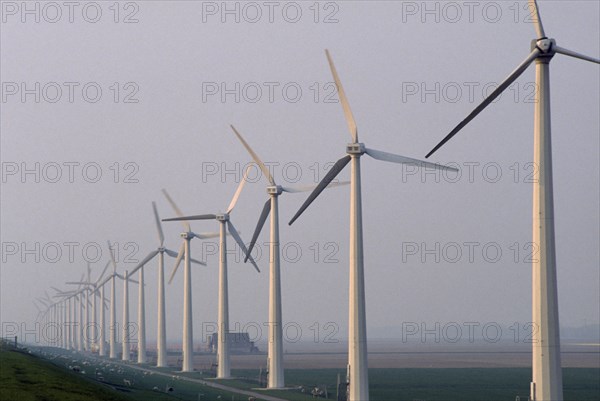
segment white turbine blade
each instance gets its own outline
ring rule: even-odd
[[[97,283],[102,279],[108,268],[111,262],[109,260],[105,266],[105,267],[102,272],[98,278],[95,283]]]
[[[162,189],[162,191],[164,195],[174,210],[177,216],[182,217],[183,217],[183,213],[175,203],[166,190],[167,189]],[[192,231],[188,222],[184,220],[182,223],[186,231]],[[167,220],[162,220],[165,221]]]
[[[251,165],[247,166],[243,174],[243,176],[233,197],[227,210],[228,215],[232,210],[233,210],[238,200],[242,190],[247,180],[247,175],[249,171],[250,167],[250,166]]]
[[[80,281],[78,282],[65,282],[65,284],[74,285],[89,285],[93,283]]]
[[[153,211],[159,239],[160,245],[162,247],[164,243],[164,236],[159,216],[157,210],[156,203],[152,202]]]
[[[220,236],[220,233],[218,232],[209,232],[197,233],[191,232],[190,234],[199,239],[205,239],[216,238]]]
[[[352,112],[343,87],[332,59],[328,50],[325,50],[328,61],[337,89],[340,101],[342,105],[345,116],[352,139],[354,143],[358,142],[357,126]]]
[[[228,229],[232,236],[240,247],[243,253],[244,254],[248,255],[247,249],[237,231],[229,219],[227,222]],[[258,272],[260,272],[260,270],[251,256],[249,256],[249,259],[252,264],[257,271]]]
[[[258,156],[240,134],[232,124],[231,127],[234,132],[243,145],[257,164],[271,185],[275,185],[275,182],[268,169],[261,160]]]
[[[130,272],[130,275],[134,274],[136,272],[157,255],[160,252],[157,250],[155,250],[151,252]]]
[[[451,167],[429,162],[415,159],[386,152],[368,148],[364,151],[370,156],[378,160],[395,163],[402,164],[415,165],[422,168],[427,167],[442,170],[458,171],[458,168]]]
[[[554,50],[558,53],[582,60],[589,61],[595,63],[600,64],[600,59],[598,59],[578,53],[558,46],[553,46]]]
[[[465,126],[472,120],[491,103],[522,74],[529,65],[538,57],[541,52],[538,48],[535,48],[528,56],[504,81],[479,105],[444,138],[424,157],[428,158],[462,129]]]
[[[191,232],[191,229],[189,228],[189,224],[187,224],[188,219],[189,220],[211,220],[216,218],[216,214],[203,214],[203,215],[181,216],[182,217],[170,218],[162,219],[162,221],[182,221],[186,222],[187,226],[188,227],[187,232]]]
[[[63,291],[58,289],[59,288],[57,288],[53,286],[49,287],[52,288],[55,292],[60,293],[64,292]]]
[[[113,272],[108,276],[100,283],[96,286],[97,289],[103,286],[108,282],[114,277],[116,273]]]
[[[169,284],[171,283],[178,268],[184,255],[185,251],[185,244],[183,241],[178,252],[176,259],[174,268],[171,274],[168,282]]]
[[[281,187],[283,192],[294,193],[308,192],[313,190],[316,189],[317,185],[307,185],[305,186],[291,186]],[[326,188],[332,188],[346,185],[350,185],[350,181],[342,181],[336,183],[332,182],[328,184]]]
[[[109,252],[109,256],[110,254],[111,261],[113,265],[113,272],[115,272],[117,268],[117,266],[116,262],[112,248],[110,244],[110,241],[107,241]]]
[[[529,0],[529,6],[531,13],[532,19],[534,23],[536,32],[538,39],[546,38],[541,18],[536,0]]]

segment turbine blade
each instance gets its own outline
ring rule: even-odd
[[[246,182],[248,172],[250,168],[249,164],[244,171],[243,176],[233,197],[227,210],[228,215],[232,210],[233,210],[237,202],[243,188]]]
[[[113,272],[115,272],[117,268],[117,267],[113,251],[111,245],[110,246],[110,241],[107,241],[110,256],[113,266]]]
[[[240,134],[232,124],[231,127],[234,132],[243,145],[257,164],[271,185],[275,185],[275,182],[269,171],[262,161]]]
[[[246,254],[245,253],[245,257],[244,262],[247,262],[251,254],[251,252],[263,227],[271,209],[271,199],[268,199],[265,203],[257,224],[253,235]]]
[[[373,149],[367,148],[366,151],[367,154],[375,159],[388,162],[403,164],[415,165],[422,168],[426,167],[430,167],[435,169],[442,170],[458,171],[458,168],[451,167],[429,162],[411,158]]]
[[[211,214],[206,214],[202,215],[184,216],[173,218],[162,219],[162,221],[178,221],[199,220],[208,220],[215,219],[217,215]],[[187,225],[188,232],[192,230],[189,229],[189,224],[187,224]]]
[[[304,185],[306,186],[301,186],[281,187],[281,188],[283,192],[292,193],[297,193],[313,191],[317,186],[318,185]],[[346,185],[350,184],[350,181],[344,181],[340,182],[333,182],[328,185],[327,188],[332,188]]]
[[[174,251],[169,249],[165,249],[165,253],[170,256],[176,258],[178,255],[178,253]]]
[[[569,56],[575,58],[584,60],[599,64],[600,64],[600,59],[598,59],[578,53],[558,46],[554,46],[554,50],[558,53]]]
[[[248,255],[248,253],[246,247],[234,226],[233,225],[229,219],[227,222],[228,230],[230,233],[242,250],[243,253]],[[249,259],[252,264],[257,271],[257,272],[261,272],[260,271],[254,260],[250,255]]]
[[[129,273],[131,275],[135,273],[136,272],[157,255],[160,252],[157,250],[155,250],[151,252]]]
[[[535,48],[521,64],[476,108],[461,122],[441,141],[424,157],[428,158],[456,134],[482,111],[494,100],[511,84],[515,81],[536,58],[540,53],[539,49]]]
[[[178,268],[184,255],[185,251],[185,244],[183,241],[178,252],[176,259],[174,268],[171,274],[168,282],[169,284],[171,283]]]
[[[170,196],[166,190],[167,189],[162,189],[162,191],[167,200],[170,204],[172,208],[173,208],[177,216],[182,217],[183,213],[181,211]],[[187,231],[191,231],[190,225],[187,221],[183,221],[183,225],[185,230]],[[164,219],[163,219],[162,221],[168,221]]]
[[[163,246],[164,242],[164,236],[161,223],[160,220],[157,210],[156,203],[152,202],[153,211],[157,228],[158,236],[161,248]]]
[[[98,278],[95,283],[98,283],[103,277],[111,263],[112,262],[108,261],[105,266],[102,272]]]
[[[541,18],[536,0],[529,0],[529,6],[535,28],[538,39],[546,38]]]
[[[64,291],[57,289],[59,288],[57,288],[53,286],[50,287],[54,290],[54,291],[58,293],[62,293]]]
[[[198,259],[190,258],[190,262],[193,263],[198,264],[203,266],[207,266],[207,264],[205,262],[197,260]]]
[[[220,233],[218,232],[211,232],[197,233],[191,232],[192,235],[197,238],[203,240],[201,239],[205,239],[216,238],[220,236]]]
[[[353,142],[356,143],[358,142],[357,126],[354,118],[348,101],[343,87],[332,59],[328,50],[325,50],[329,65],[336,85],[340,101],[342,105],[344,113],[348,126]]]
[[[344,168],[348,164],[351,159],[351,155],[347,155],[340,159],[339,159],[329,171],[323,179],[309,196],[303,204],[298,211],[293,217],[288,224],[292,225],[294,222],[308,207],[331,182]]]

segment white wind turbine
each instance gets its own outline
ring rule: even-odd
[[[268,382],[267,387],[273,389],[285,387],[283,360],[282,312],[280,266],[279,214],[278,210],[278,198],[284,192],[293,193],[311,191],[315,186],[299,187],[290,187],[277,185],[266,166],[237,130],[232,125],[231,127],[236,135],[268,180],[267,193],[269,197],[264,206],[246,254],[245,261],[247,261],[268,216],[271,215],[270,224],[269,257],[269,306],[268,323],[269,327],[268,336]]]
[[[181,235],[183,240],[177,256],[174,269],[170,277],[169,284],[173,279],[175,274],[180,264],[182,258],[184,258],[184,287],[183,320],[182,351],[183,356],[182,367],[182,372],[189,372],[193,371],[193,328],[192,305],[191,278],[191,262],[206,266],[206,263],[195,260],[191,257],[191,239],[195,237],[199,239],[213,238],[216,234],[197,234],[191,231],[191,228],[188,222],[183,221],[184,231]],[[164,188],[162,191],[167,200],[178,216],[184,215]]]
[[[536,0],[529,0],[529,6],[534,16],[534,21],[537,39],[531,41],[531,52],[527,57],[495,90],[428,153],[426,157],[431,155],[455,135],[492,102],[535,61],[536,67],[536,93],[534,113],[534,163],[539,172],[539,177],[533,181],[533,243],[539,245],[539,257],[532,260],[532,381],[530,385],[530,400],[535,401],[562,401],[563,397],[560,345],[555,245],[551,134],[549,65],[551,60],[556,53],[600,64],[600,60],[557,46],[556,41],[546,37],[537,5]]]
[[[146,363],[147,359],[146,354],[146,338],[144,282],[144,266],[158,255],[158,302],[157,353],[157,367],[167,367],[166,339],[165,300],[164,275],[164,254],[176,258],[178,253],[164,247],[164,235],[155,202],[152,202],[153,211],[158,234],[159,244],[158,248],[150,253],[131,271],[131,275],[135,274],[139,269],[138,316],[138,363]]]
[[[117,277],[124,281],[123,308],[123,327],[122,360],[129,360],[129,334],[127,324],[128,326],[128,287],[127,283],[130,281],[134,283],[139,283],[136,281],[128,278],[127,271],[124,277],[116,272],[117,266],[113,251],[109,241],[107,241],[110,256],[113,267],[113,273],[99,286],[103,287],[106,282],[110,280],[111,284],[110,318],[109,337],[109,356],[112,360],[117,358],[117,341],[116,337],[117,333],[116,316],[116,305],[115,301],[116,293],[116,279]]]
[[[168,219],[163,219],[163,221],[215,220],[220,223],[219,239],[220,237],[219,280],[218,309],[218,317],[217,321],[218,331],[217,378],[222,379],[231,378],[230,366],[229,345],[227,339],[229,331],[228,296],[227,262],[226,247],[226,237],[228,231],[240,247],[245,255],[247,250],[239,234],[230,220],[230,214],[233,210],[235,206],[246,181],[246,175],[248,170],[246,170],[226,212],[217,214],[206,214],[202,215],[186,216]],[[252,258],[250,257],[251,262],[257,271],[260,271]]]
[[[110,260],[105,266],[103,270],[96,280],[91,281],[91,269],[88,262],[87,271],[88,276],[87,281],[81,280],[77,282],[66,282],[66,284],[76,284],[84,287],[84,291],[92,296],[92,305],[91,324],[89,319],[86,324],[86,328],[84,333],[86,337],[86,342],[90,342],[92,339],[90,349],[92,352],[98,338],[97,334],[99,334],[101,338],[104,325],[103,321],[99,326],[96,319],[97,317],[97,307],[96,298],[98,294],[99,283],[102,279],[110,264]],[[101,300],[101,315],[103,316],[104,299]],[[101,329],[100,334],[96,332],[99,327]],[[90,332],[90,329],[93,330],[93,336]],[[99,339],[103,341],[103,338]]]
[[[362,220],[360,157],[364,154],[381,161],[458,171],[455,169],[369,148],[358,141],[357,127],[345,93],[332,60],[327,50],[326,53],[329,64],[337,89],[351,136],[352,140],[346,147],[346,156],[338,160],[289,222],[290,226],[342,170],[351,161],[350,227],[349,282],[349,309],[348,390],[348,401],[369,401],[368,381],[367,346],[364,281],[364,270]]]

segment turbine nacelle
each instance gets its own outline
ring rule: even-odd
[[[222,222],[226,222],[229,221],[229,214],[227,213],[223,213],[221,214],[216,214],[215,216],[215,220]]]
[[[279,195],[283,193],[283,189],[282,186],[278,185],[273,185],[275,186],[269,186],[266,188],[267,192],[267,194],[272,195]]]
[[[350,143],[346,145],[346,153],[350,155],[355,155],[359,156],[364,154],[365,152],[366,154],[366,148],[364,144],[360,143],[356,142],[358,143]]]
[[[191,240],[194,236],[191,232],[184,232],[179,235],[184,239],[188,239]]]

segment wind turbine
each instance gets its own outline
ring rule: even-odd
[[[228,299],[227,263],[226,246],[226,233],[229,232],[245,254],[247,250],[239,234],[230,220],[230,214],[233,210],[235,206],[246,181],[246,175],[248,170],[247,168],[241,181],[225,213],[188,216],[166,219],[162,221],[215,220],[220,223],[220,229],[219,233],[220,243],[219,283],[218,306],[218,333],[217,378],[222,379],[231,377],[230,367],[229,344],[227,340],[227,336],[229,332]],[[250,257],[251,262],[257,271],[260,271],[252,258]],[[189,241],[188,239],[185,246],[189,247]]]
[[[90,350],[93,351],[94,346],[98,337],[96,331],[98,327],[97,320],[96,321],[97,313],[96,300],[98,288],[98,284],[106,272],[110,264],[110,260],[105,266],[103,270],[96,280],[92,281],[91,278],[91,271],[90,264],[87,265],[87,272],[88,276],[87,281],[69,282],[65,284],[76,284],[84,286],[84,290],[87,293],[86,298],[91,294],[92,298],[92,310],[91,325],[88,319],[85,332],[86,334],[86,342],[92,340]],[[101,309],[103,315],[104,300],[102,298]],[[93,335],[90,335],[90,328],[93,329]],[[103,330],[103,321],[101,329]]]
[[[600,64],[600,60],[557,46],[556,41],[546,37],[536,0],[529,0],[529,7],[535,13],[534,21],[537,39],[531,41],[531,52],[523,62],[479,105],[427,154],[426,158],[430,156],[455,135],[492,102],[535,61],[536,67],[536,93],[534,113],[534,165],[538,168],[539,176],[533,183],[533,243],[539,245],[539,257],[532,260],[532,379],[530,386],[530,400],[535,401],[562,401],[563,397],[560,346],[555,244],[551,134],[549,63],[556,53]]]
[[[206,266],[204,262],[197,261],[191,258],[191,239],[195,237],[201,239],[210,238],[214,237],[214,234],[197,234],[191,231],[191,227],[187,221],[182,222],[185,232],[181,233],[182,241],[169,282],[171,283],[183,257],[185,256],[184,265],[184,287],[183,320],[182,351],[183,356],[182,369],[183,372],[189,372],[193,371],[193,333],[192,310],[191,273],[191,264],[192,262]],[[164,188],[162,191],[167,200],[178,216],[184,215]]]
[[[158,317],[157,340],[157,367],[167,367],[166,338],[165,301],[164,276],[164,254],[176,258],[178,253],[164,247],[164,235],[155,202],[152,202],[153,211],[158,234],[159,244],[158,248],[147,255],[130,273],[132,275],[139,271],[138,330],[138,363],[146,363],[147,359],[146,355],[145,314],[144,275],[144,265],[151,261],[155,256],[159,255],[158,264]]]
[[[349,282],[349,348],[348,377],[349,385],[348,389],[349,401],[369,401],[367,353],[367,341],[365,307],[364,272],[362,223],[361,179],[360,170],[360,157],[365,154],[382,161],[457,171],[456,169],[369,148],[358,141],[357,127],[344,90],[329,52],[326,50],[327,59],[335,82],[352,140],[346,147],[347,155],[336,162],[290,221],[290,226],[344,168],[351,161],[350,227]]]
[[[126,283],[130,281],[138,284],[138,282],[127,277],[127,271],[124,277],[116,272],[117,268],[116,262],[113,251],[109,241],[107,241],[110,256],[113,267],[113,273],[107,277],[101,285],[102,287],[109,279],[111,283],[110,319],[109,336],[109,356],[112,360],[117,358],[117,351],[116,347],[117,343],[116,336],[117,332],[116,317],[116,306],[115,302],[116,290],[116,279],[117,277],[126,282]],[[125,358],[125,353],[126,349],[129,345],[128,341],[126,341],[126,337],[128,337],[127,325],[128,319],[128,315],[126,321],[124,317],[125,324],[123,326],[124,333],[123,344],[123,351],[122,358]],[[128,294],[124,293],[124,311],[128,310]],[[127,289],[127,285],[123,285]]]
[[[266,166],[232,124],[231,128],[268,180],[267,193],[269,197],[264,206],[246,254],[245,261],[247,261],[269,214],[271,215],[270,224],[269,259],[269,298],[268,364],[268,388],[275,389],[285,387],[283,360],[282,312],[280,266],[279,216],[278,209],[278,198],[283,192],[294,193],[313,190],[315,186],[303,187],[285,187],[277,184]]]

